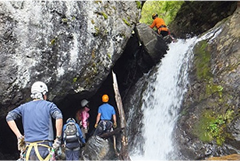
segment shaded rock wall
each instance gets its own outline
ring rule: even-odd
[[[169,23],[169,27],[172,33],[174,33],[176,37],[183,38],[190,37],[201,34],[201,33],[205,32],[211,28],[224,18],[225,18],[231,15],[235,10],[237,6],[237,2],[235,1],[185,1],[176,16],[174,21],[170,24]]]

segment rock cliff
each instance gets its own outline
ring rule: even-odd
[[[64,95],[77,93],[84,91],[96,92],[109,73],[115,63],[123,52],[127,42],[131,35],[134,28],[140,17],[140,11],[136,2],[126,1],[30,1],[0,1],[0,15],[1,21],[0,26],[1,37],[0,48],[1,54],[0,58],[2,62],[0,68],[1,72],[0,79],[0,95],[1,101],[0,106],[1,112],[0,117],[6,116],[6,112],[19,104],[28,100],[30,87],[34,81],[40,80],[46,82],[49,87],[49,100],[65,97]]]
[[[211,31],[215,33],[214,36],[206,40],[199,42],[194,48],[194,58],[190,74],[190,85],[182,107],[182,115],[177,126],[176,138],[179,144],[179,149],[185,158],[198,159],[204,159],[213,156],[219,156],[238,153],[239,149],[239,136],[240,132],[239,123],[239,104],[240,102],[239,97],[240,85],[239,87],[240,51],[240,40],[239,42],[240,34],[239,30],[240,18],[240,9],[238,8],[233,15],[219,22]]]

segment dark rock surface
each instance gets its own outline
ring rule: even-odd
[[[237,2],[235,1],[185,1],[176,16],[175,19],[169,26],[171,33],[174,33],[176,37],[181,38],[183,38],[195,36],[207,31],[215,25],[224,18],[225,18],[231,15],[235,10],[237,6]]]

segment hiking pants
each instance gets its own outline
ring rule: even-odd
[[[66,148],[65,154],[66,156],[66,160],[79,160],[80,154],[80,147],[74,149],[70,149]]]
[[[99,136],[103,134],[103,133],[110,132],[113,125],[113,123],[109,120],[101,120],[99,123],[99,124],[95,131],[93,135],[98,135]]]

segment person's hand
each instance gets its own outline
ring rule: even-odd
[[[93,126],[96,128],[97,128],[98,124],[97,123]]]
[[[117,127],[117,123],[114,123],[113,126],[113,128],[116,128]]]
[[[61,140],[58,138],[57,137],[54,141],[54,142],[52,146],[55,151],[61,146]]]
[[[24,135],[23,137],[22,135],[17,138],[18,140],[18,150],[20,150],[20,152],[22,148],[23,150],[25,147]]]

